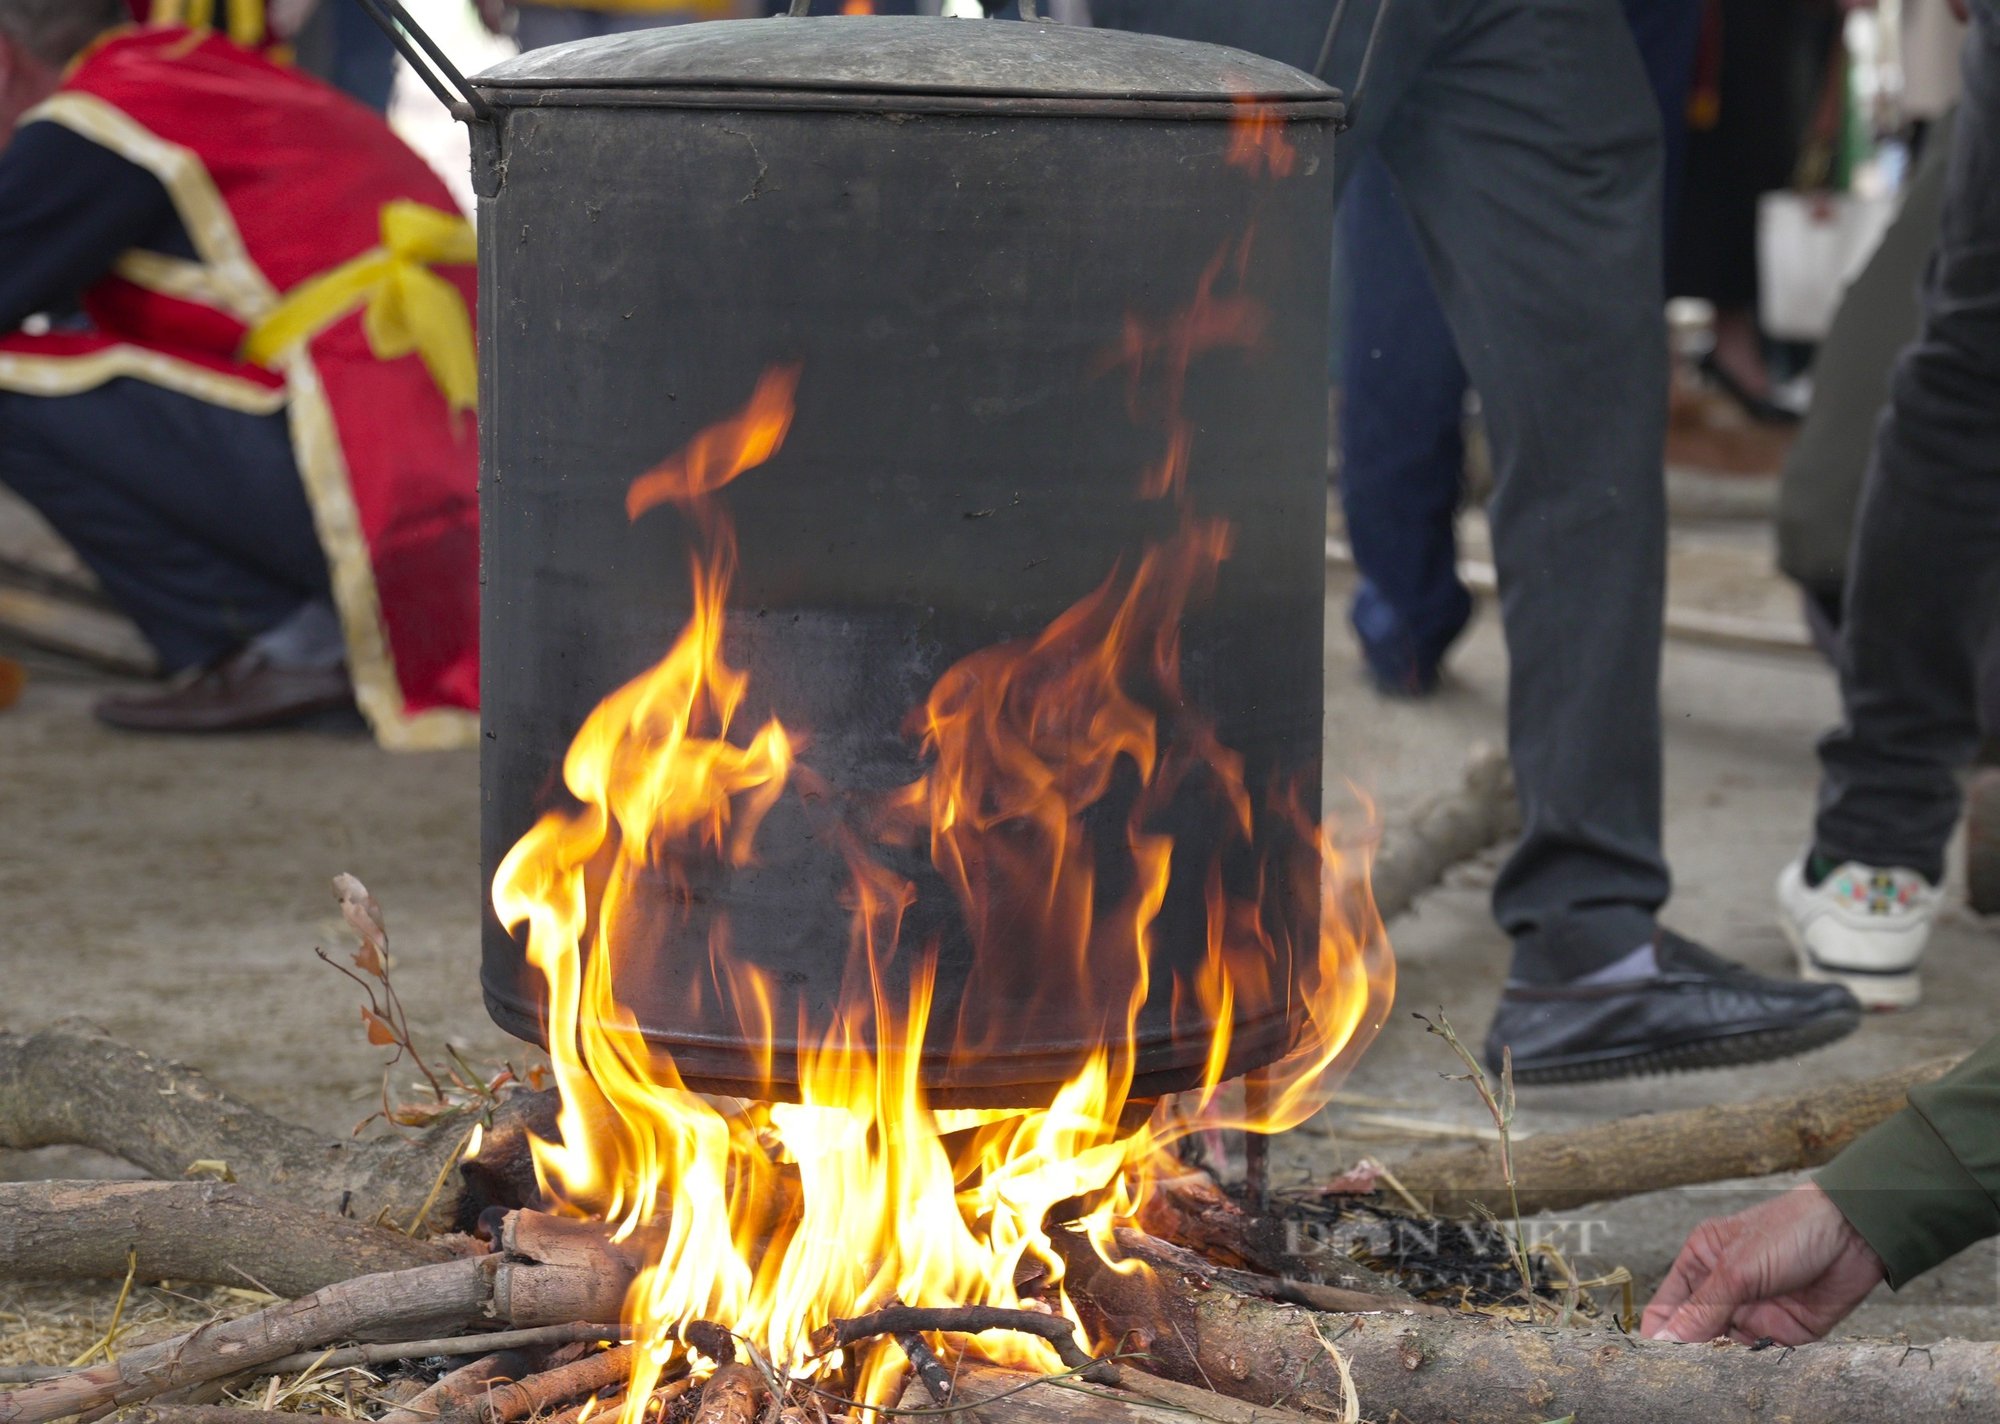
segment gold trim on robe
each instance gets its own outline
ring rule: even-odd
[[[478,715],[454,707],[407,713],[381,611],[372,564],[355,505],[335,421],[310,351],[302,343],[272,365],[285,378],[294,453],[330,570],[335,604],[341,617],[356,700],[382,746],[395,750],[439,750],[477,745]],[[208,305],[251,328],[280,304],[280,294],[250,257],[232,215],[204,164],[194,152],[161,139],[110,103],[92,95],[63,90],[23,116],[21,123],[43,120],[59,123],[153,173],[164,184],[199,256],[199,263],[131,252],[119,261],[119,274],[150,291]],[[283,394],[273,410],[288,404]]]

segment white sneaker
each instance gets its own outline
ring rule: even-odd
[[[1815,887],[1805,880],[1806,856],[1802,855],[1783,869],[1776,885],[1780,925],[1795,951],[1802,977],[1809,980],[1838,983],[1849,989],[1866,1009],[1889,1010],[1913,1007],[1921,997],[1918,968],[1943,892],[1912,871],[1899,868],[1874,868],[1850,861],[1835,868]]]

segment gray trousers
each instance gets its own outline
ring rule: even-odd
[[[1586,974],[1648,942],[1670,883],[1661,850],[1659,670],[1665,551],[1663,456],[1667,376],[1661,276],[1659,119],[1633,39],[1614,0],[1391,0],[1340,169],[1371,146],[1383,157],[1415,225],[1444,310],[1487,417],[1498,484],[1490,513],[1510,660],[1509,745],[1524,814],[1524,836],[1495,885],[1495,915],[1515,939],[1514,976],[1542,983]],[[1232,43],[1313,69],[1333,6],[1320,0],[1093,0],[1098,23]],[[1351,89],[1376,4],[1352,2],[1323,77]]]
[[[1847,586],[1841,678],[1845,722],[1819,745],[1823,776],[1815,845],[1836,860],[1908,867],[1937,880],[1960,805],[1959,777],[1978,749],[1979,658],[2000,626],[2000,0],[1973,0],[1974,21],[1963,55],[1965,87],[1951,140],[1940,234],[1922,286],[1923,329],[1897,361],[1865,486]]]
[[[583,39],[630,32],[686,22],[687,16],[669,12],[631,13],[584,8],[523,3],[517,10],[515,38],[523,52]]]

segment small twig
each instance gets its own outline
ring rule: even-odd
[[[302,1422],[344,1420],[343,1416],[325,1413],[296,1413],[278,1410],[219,1405],[179,1405],[149,1404],[138,1407],[125,1417],[132,1424],[302,1424]]]
[[[894,1337],[920,1382],[935,1403],[942,1405],[952,1403],[953,1374],[919,1334],[905,1331],[896,1333]]]
[[[1115,1370],[1088,1374],[1097,1364],[1077,1341],[1073,1324],[1065,1318],[1037,1311],[987,1306],[928,1308],[894,1305],[852,1318],[834,1321],[814,1332],[810,1341],[815,1352],[823,1355],[866,1338],[907,1332],[976,1334],[994,1330],[1009,1330],[1040,1337],[1050,1343],[1065,1366],[1100,1383],[1115,1383]]]
[[[468,1128],[450,1154],[446,1156],[425,1199],[404,1231],[404,1235],[414,1237],[423,1225],[451,1173],[463,1159],[475,1132],[479,1131],[481,1124],[476,1120],[472,1127]]]
[[[575,1323],[456,1337],[359,1345],[329,1351],[296,1353],[255,1367],[254,1374],[282,1375],[318,1366],[330,1370],[436,1356],[469,1356],[540,1345],[550,1346],[592,1341],[625,1342],[632,1338],[632,1329],[628,1325]]]
[[[1514,1231],[1508,1239],[1510,1255],[1521,1280],[1523,1296],[1533,1310],[1545,1306],[1535,1291],[1532,1269],[1522,1244],[1524,1237],[1520,1213],[1517,1181],[1512,1158],[1511,1130],[1516,1108],[1510,1047],[1503,1047],[1500,1086],[1497,1095],[1476,1057],[1458,1037],[1440,1007],[1436,1023],[1421,1014],[1413,1014],[1429,1032],[1442,1038],[1469,1070],[1465,1075],[1450,1075],[1454,1080],[1470,1082],[1493,1118],[1499,1136],[1498,1153],[1501,1170],[1509,1194]]]
[[[1429,1218],[1430,1214],[1421,1203],[1389,1168],[1378,1163],[1375,1166],[1375,1173],[1378,1179],[1392,1190],[1413,1213],[1422,1218]]]
[[[467,1413],[481,1424],[505,1424],[535,1415],[552,1406],[626,1380],[630,1372],[636,1350],[632,1344],[622,1344],[553,1370],[549,1370],[512,1383],[492,1387]]]
[[[136,1247],[128,1249],[128,1268],[114,1306],[110,1322],[104,1335],[86,1351],[71,1361],[71,1369],[85,1366],[101,1351],[108,1360],[115,1360],[114,1346],[119,1332],[122,1315],[129,1298],[136,1274],[138,1261]]]
[[[1245,1173],[1244,1185],[1246,1208],[1254,1214],[1263,1214],[1269,1205],[1269,1138],[1255,1127],[1268,1113],[1269,1075],[1261,1070],[1247,1074],[1244,1079],[1244,1115],[1252,1125],[1244,1131]]]

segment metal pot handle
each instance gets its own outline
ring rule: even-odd
[[[493,117],[491,106],[477,93],[434,40],[411,17],[400,0],[356,0],[388,37],[394,46],[456,119],[469,124],[490,122]]]

